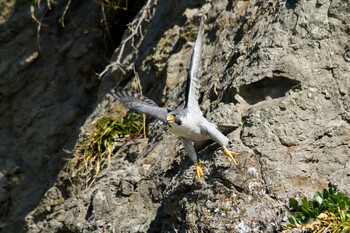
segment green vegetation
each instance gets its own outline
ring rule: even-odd
[[[306,229],[312,232],[328,232],[341,233],[350,232],[350,198],[343,193],[339,192],[332,188],[326,189],[320,192],[316,192],[313,198],[309,200],[305,198],[298,202],[295,198],[289,198],[289,205],[291,209],[291,215],[288,220],[289,221],[285,230],[289,230],[292,228]]]
[[[82,189],[88,189],[95,181],[101,170],[109,167],[113,150],[119,145],[119,147],[125,143],[141,137],[143,136],[143,131],[144,127],[143,120],[143,116],[139,114],[131,113],[124,119],[116,120],[109,118],[103,118],[99,119],[93,128],[91,134],[87,135],[85,139],[77,146],[72,160],[67,163],[65,170],[68,174],[68,178],[72,186],[79,186],[74,188],[76,193]]]

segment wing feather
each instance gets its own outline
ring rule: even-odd
[[[114,88],[110,93],[114,98],[124,103],[125,106],[130,109],[140,113],[144,113],[162,121],[166,123],[166,119],[168,111],[167,109],[159,107],[155,102],[138,93],[129,90],[118,88]]]
[[[185,98],[186,98],[185,108],[189,108],[191,110],[198,110],[200,111],[198,103],[199,95],[199,90],[200,86],[198,78],[200,67],[202,49],[204,33],[204,17],[202,17],[199,30],[193,51],[191,61],[190,67],[187,79],[186,88],[186,94]]]
[[[201,133],[204,134],[209,134],[209,137],[213,140],[215,141],[222,146],[225,145],[227,145],[229,143],[229,139],[221,132],[220,131],[216,125],[212,123],[208,122],[209,123],[200,125]]]

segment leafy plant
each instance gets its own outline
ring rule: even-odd
[[[102,118],[98,120],[93,129],[91,134],[89,135],[76,147],[75,152],[76,156],[73,156],[73,159],[68,162],[65,169],[69,176],[68,178],[72,186],[79,184],[87,189],[94,183],[101,170],[109,167],[112,153],[117,143],[121,145],[129,141],[142,137],[143,130],[144,126],[143,121],[143,115],[132,113],[124,119],[116,120],[109,118]],[[76,187],[75,194],[81,187]]]
[[[343,193],[331,188],[315,193],[312,199],[303,198],[299,201],[293,198],[289,198],[289,206],[291,209],[291,215],[288,219],[287,230],[291,228],[305,228],[314,232],[350,232],[350,198]]]

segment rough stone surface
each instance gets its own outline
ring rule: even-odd
[[[0,231],[9,232],[15,232],[24,231],[25,222],[24,218],[35,208],[42,197],[53,185],[59,172],[66,162],[69,155],[63,151],[72,149],[79,135],[79,129],[96,104],[96,91],[99,82],[93,75],[98,71],[103,69],[106,53],[106,46],[103,37],[104,31],[99,22],[102,16],[99,5],[91,1],[79,4],[72,4],[69,13],[65,17],[65,29],[59,21],[66,4],[63,0],[58,4],[51,4],[51,11],[47,5],[47,1],[42,1],[41,6],[36,8],[35,17],[43,23],[38,33],[38,25],[31,17],[31,1],[17,0],[19,1],[1,1],[0,8],[0,77],[0,182]],[[88,18],[86,12],[89,12]]]
[[[279,232],[288,212],[286,205],[289,197],[311,196],[314,192],[332,185],[349,194],[350,142],[350,91],[349,34],[350,2],[341,0],[261,1],[160,1],[151,6],[152,20],[143,23],[143,37],[135,41],[137,56],[133,52],[133,47],[128,43],[122,58],[123,72],[119,69],[102,79],[97,94],[99,104],[91,100],[95,95],[79,97],[86,81],[80,79],[99,61],[99,46],[88,47],[87,41],[98,41],[98,31],[81,35],[81,41],[71,35],[65,40],[57,28],[50,27],[48,34],[40,35],[52,46],[42,45],[41,51],[35,49],[36,35],[28,20],[10,29],[11,17],[0,26],[9,30],[1,35],[2,48],[0,74],[1,108],[5,114],[1,115],[0,211],[3,229],[16,229],[9,224],[20,222],[27,232],[271,232]],[[112,99],[106,93],[113,85],[134,86],[138,76],[144,94],[161,105],[171,108],[182,105],[187,70],[201,14],[206,15],[205,38],[202,66],[200,105],[205,115],[216,123],[236,128],[227,135],[231,140],[230,148],[242,153],[237,159],[239,165],[231,167],[219,146],[210,143],[198,151],[200,162],[204,164],[205,180],[203,185],[193,180],[193,163],[185,154],[179,139],[169,133],[165,125],[152,120],[148,125],[148,139],[126,144],[113,155],[110,168],[101,174],[92,187],[74,196],[68,195],[59,179],[65,175],[62,169],[62,158],[57,151],[75,143],[78,135],[66,130],[77,132],[82,123],[82,135],[94,121],[114,108]],[[21,33],[23,44],[33,43],[20,51],[15,49],[20,43],[5,36]],[[78,7],[75,16],[82,26],[78,29],[84,31],[89,24],[84,21],[92,18],[79,15]],[[78,106],[94,110],[91,114],[81,110]],[[18,14],[28,17],[18,5]],[[114,59],[119,55],[120,47],[115,50]],[[59,49],[61,56],[52,56]],[[132,32],[126,31],[125,38]]]

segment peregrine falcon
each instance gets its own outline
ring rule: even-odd
[[[128,90],[117,88],[111,91],[111,95],[118,100],[124,103],[126,107],[135,111],[149,115],[160,120],[168,125],[170,131],[181,138],[186,152],[195,164],[195,178],[197,178],[199,182],[202,182],[202,176],[204,175],[201,164],[199,164],[194,146],[194,142],[211,139],[215,141],[223,147],[224,154],[226,155],[230,163],[238,165],[234,157],[240,153],[229,151],[227,147],[229,140],[225,135],[220,132],[217,125],[208,121],[203,115],[198,105],[199,91],[199,82],[198,77],[200,68],[201,56],[201,52],[203,43],[204,29],[204,21],[202,16],[199,30],[192,55],[186,86],[185,104],[184,108],[173,110],[159,107],[155,102],[137,93]]]

